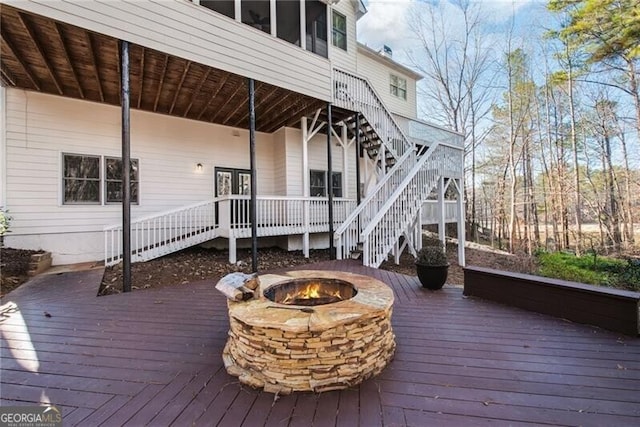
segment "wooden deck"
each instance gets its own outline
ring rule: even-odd
[[[226,305],[211,281],[95,298],[101,270],[40,277],[7,296],[0,324],[2,335],[0,405],[21,405],[49,402],[62,408],[65,426],[123,425],[290,426],[427,426],[496,424],[501,425],[544,425],[619,426],[640,424],[640,340],[477,299],[463,297],[461,288],[446,288],[438,292],[423,291],[415,278],[363,267],[349,260],[311,265],[306,268],[341,270],[374,276],[390,284],[396,295],[393,322],[397,343],[396,357],[381,375],[352,389],[321,394],[301,393],[278,397],[242,386],[222,368],[221,354],[228,326]]]

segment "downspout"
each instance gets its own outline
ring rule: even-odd
[[[131,241],[130,206],[131,202],[130,185],[130,85],[129,74],[129,43],[126,41],[121,41],[121,110],[122,120],[121,124],[122,142],[122,216],[123,242],[123,292],[131,292]]]

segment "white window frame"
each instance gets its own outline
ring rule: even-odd
[[[122,163],[122,158],[118,156],[103,156],[102,162],[103,168],[103,177],[102,181],[103,199],[105,205],[121,204],[122,201],[108,201],[107,182],[122,182],[122,176],[120,180],[107,180],[107,160],[120,160]],[[130,162],[137,162],[138,172],[138,180],[130,180],[130,185],[136,183],[138,188],[136,200],[131,199],[131,204],[135,205],[139,205],[140,193],[140,163],[139,159],[135,158],[130,158]],[[124,174],[124,168],[123,171]]]
[[[348,24],[347,17],[341,13],[336,11],[337,10],[332,10],[331,19],[331,25],[332,45],[347,52],[348,48],[348,44],[347,35]],[[343,18],[345,26],[344,31],[336,28],[334,24],[334,17],[337,16]],[[344,36],[344,47],[337,44],[337,39],[335,36],[336,32]]]
[[[102,186],[102,156],[98,155],[82,153],[62,152],[60,158],[61,172],[60,170],[61,197],[60,197],[62,205],[77,206],[97,206],[102,205],[103,201]],[[98,160],[98,179],[93,179],[93,181],[97,181],[98,185],[98,201],[66,201],[66,182],[67,180],[65,168],[65,158],[68,156],[93,158]]]
[[[106,165],[107,159],[121,159],[120,156],[94,154],[71,152],[60,152],[60,170],[59,174],[60,178],[60,205],[65,206],[109,206],[120,205],[122,202],[108,202],[106,187],[107,182],[106,175]],[[65,156],[72,156],[96,158],[99,159],[99,178],[98,182],[99,188],[99,202],[66,202],[65,197],[66,180],[65,173]],[[139,158],[131,158],[130,161],[136,161],[138,165],[138,179],[131,182],[136,182],[138,186],[137,200],[130,202],[134,205],[139,205],[141,198],[141,178],[140,174],[141,162]]]
[[[406,101],[407,99],[407,79],[398,75],[394,74],[390,74],[390,93],[394,96],[398,98],[402,99]],[[404,82],[404,88],[403,86],[399,83]],[[403,95],[400,94],[402,90]]]
[[[313,197],[327,197],[328,193],[328,175],[329,175],[327,170],[313,169],[309,169],[309,194]],[[322,195],[313,195],[311,175],[313,173],[321,173],[323,177]],[[332,171],[332,175],[339,175],[340,179],[340,188],[342,195],[338,196],[335,195],[335,187],[331,187],[334,191],[334,197],[340,198],[344,197],[344,190],[343,175],[342,171]]]

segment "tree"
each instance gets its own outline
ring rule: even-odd
[[[557,35],[562,40],[571,40],[575,42],[574,49],[581,49],[587,56],[587,62],[593,65],[601,65],[608,71],[625,71],[625,79],[628,85],[613,83],[606,81],[598,83],[616,87],[631,95],[634,101],[636,117],[636,130],[640,141],[640,96],[638,68],[638,62],[640,58],[640,14],[637,0],[550,0],[548,7],[550,11],[567,14],[567,20]]]
[[[482,34],[482,19],[477,5],[465,0],[455,0],[450,3],[446,2],[435,4],[418,4],[408,24],[420,43],[420,50],[409,55],[413,64],[427,79],[427,83],[422,92],[430,106],[429,117],[436,117],[439,121],[465,136],[465,161],[470,155],[471,185],[470,221],[474,239],[476,239],[477,222],[476,217],[476,149],[488,132],[479,131],[479,123],[490,113],[491,103],[491,91],[484,81],[491,66],[490,50]],[[455,14],[462,24],[458,27],[451,26],[451,14]]]

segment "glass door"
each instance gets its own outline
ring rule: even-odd
[[[251,192],[251,170],[229,168],[215,167],[215,197],[234,195],[241,195],[248,196]],[[232,227],[250,227],[250,200],[241,199],[243,200],[232,200],[230,204],[231,212]],[[218,214],[216,210],[216,223],[218,220]]]

